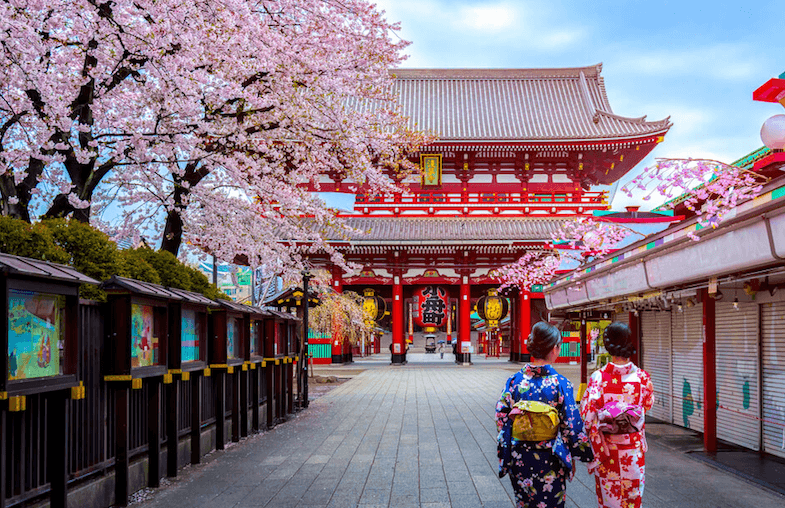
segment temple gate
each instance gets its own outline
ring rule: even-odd
[[[391,196],[368,195],[354,183],[324,174],[320,191],[356,193],[354,211],[341,213],[351,226],[365,233],[332,242],[351,261],[364,267],[359,273],[345,274],[325,256],[312,255],[312,264],[331,267],[335,291],[373,289],[389,303],[392,363],[405,363],[409,306],[418,286],[441,286],[448,294],[449,333],[456,334],[458,362],[470,363],[472,348],[472,314],[476,301],[498,285],[491,271],[518,259],[528,251],[545,248],[560,222],[608,209],[608,193],[597,186],[611,185],[629,171],[663,139],[671,125],[668,119],[657,121],[619,116],[611,111],[599,65],[579,68],[535,69],[399,69],[394,71],[401,105],[412,127],[437,133],[439,140],[411,155],[411,160],[420,164],[423,174],[403,182],[409,191]],[[511,302],[509,322],[504,325],[503,350],[513,361],[528,360],[524,344],[532,324],[540,319],[542,294],[535,288],[525,288],[506,293]],[[333,338],[333,360],[345,358],[347,345],[338,337]]]

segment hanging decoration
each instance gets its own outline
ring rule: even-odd
[[[500,321],[507,316],[509,309],[509,304],[508,299],[498,296],[496,289],[489,289],[487,294],[479,299],[477,303],[477,313],[487,324],[490,329],[495,329],[499,327]]]
[[[386,312],[386,301],[380,296],[375,294],[375,290],[368,288],[363,291],[363,295],[364,297],[362,305],[366,321],[371,323],[380,321],[384,316]]]
[[[418,288],[413,295],[413,314],[414,322],[423,329],[426,333],[434,333],[446,323],[448,312],[448,305],[449,299],[447,291],[443,287],[431,285]]]

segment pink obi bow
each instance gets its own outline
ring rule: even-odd
[[[599,430],[603,433],[610,434],[628,434],[638,432],[643,429],[645,420],[645,411],[641,405],[628,404],[620,401],[613,401],[602,407],[597,413],[598,425]]]

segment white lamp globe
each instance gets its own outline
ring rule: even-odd
[[[771,149],[785,149],[785,115],[780,114],[771,117],[764,122],[760,133],[761,139],[765,146]]]

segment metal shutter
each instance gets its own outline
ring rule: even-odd
[[[621,312],[615,313],[614,320],[628,325],[629,327],[629,312],[624,311],[626,312]]]
[[[682,311],[675,311],[671,312],[672,352],[673,359],[672,364],[673,412],[673,423],[696,431],[703,432],[704,411],[703,406],[703,353],[702,330],[702,303],[691,307],[682,307]]]
[[[717,435],[719,439],[757,451],[760,443],[760,407],[758,393],[759,358],[758,353],[758,305],[749,303],[739,304],[736,310],[731,302],[718,302],[716,308],[716,362],[718,398],[717,423]]]
[[[672,391],[670,321],[670,312],[658,311],[643,311],[641,315],[641,325],[642,329],[641,338],[643,358],[643,369],[650,374],[654,389],[655,403],[648,415],[672,424]]]
[[[762,383],[763,449],[770,454],[785,457],[785,302],[763,304],[761,309],[762,355]]]

